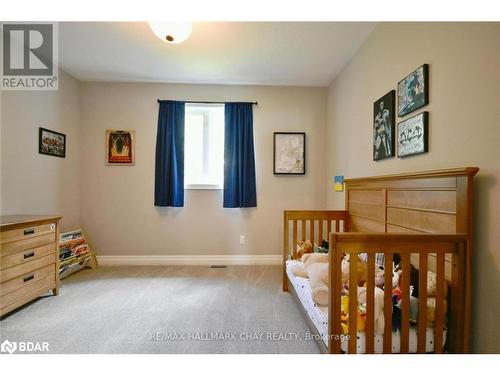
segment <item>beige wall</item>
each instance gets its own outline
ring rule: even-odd
[[[302,208],[321,208],[325,206],[324,149],[326,90],[321,88],[311,88],[153,84],[81,83],[81,98],[82,125],[81,130],[81,221],[99,255],[224,255],[233,254],[244,255],[281,254],[282,215],[283,209]],[[254,209],[222,209],[222,190],[190,190],[185,192],[185,208],[158,208],[153,206],[155,149],[158,108],[157,98],[187,100],[230,101],[258,101],[259,105],[254,108],[254,127],[258,207]],[[273,131],[305,131],[307,135],[307,177],[277,177],[272,174]],[[104,135],[106,128],[136,129],[136,162],[134,167],[105,165]],[[246,245],[240,245],[239,239],[240,234],[246,235]]]
[[[327,108],[327,147],[328,151],[327,176],[342,175],[352,177],[453,167],[478,166],[481,170],[476,180],[474,227],[475,235],[474,276],[473,347],[476,352],[500,352],[500,337],[494,334],[500,314],[500,302],[497,290],[500,283],[500,116],[500,24],[451,24],[437,23],[403,24],[380,24],[371,36],[329,88]],[[396,89],[397,82],[415,68],[424,63],[430,64],[430,103],[425,109],[429,111],[429,153],[405,159],[396,158],[377,162],[372,162],[372,130],[373,102],[392,89]],[[343,193],[335,193],[330,182],[327,193],[328,207],[341,209],[345,203]]]
[[[79,116],[78,81],[61,71],[59,77],[59,91],[2,91],[1,99],[1,214],[63,214],[62,230],[71,229],[79,226],[80,210]],[[48,128],[66,134],[66,158],[61,158],[38,154],[38,127]]]

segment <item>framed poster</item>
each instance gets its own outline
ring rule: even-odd
[[[411,73],[398,83],[398,113],[399,117],[402,117],[409,113],[414,111],[428,104],[429,102],[429,82],[428,73],[429,69],[426,63]]]
[[[274,162],[273,171],[275,175],[305,175],[305,153],[306,149],[305,134],[304,132],[275,132],[274,135],[274,148],[273,146]]]
[[[106,159],[106,163],[109,165],[134,165],[135,161],[135,130],[117,130],[107,129],[105,133]]]
[[[398,144],[398,157],[402,158],[413,155],[416,155],[428,152],[428,112],[426,111],[414,116],[399,123],[398,124],[397,134]]]
[[[373,133],[373,160],[376,161],[394,157],[395,153],[394,146],[395,109],[395,90],[391,90],[381,98],[374,102]]]
[[[66,135],[64,134],[40,127],[39,130],[39,153],[54,156],[65,158],[66,148]]]

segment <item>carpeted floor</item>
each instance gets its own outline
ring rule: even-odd
[[[44,297],[15,312],[4,317],[0,322],[0,341],[45,341],[49,343],[51,353],[320,353],[316,343],[307,339],[308,327],[292,295],[281,291],[281,268],[269,266],[231,266],[226,269],[214,269],[207,267],[180,267],[156,266],[152,267],[101,267],[96,271],[87,269],[62,280],[60,295]]]

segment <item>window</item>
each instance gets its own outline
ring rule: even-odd
[[[185,111],[185,142],[184,183],[186,189],[223,189],[224,142],[224,104],[186,104]]]

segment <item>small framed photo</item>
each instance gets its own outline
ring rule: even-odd
[[[398,144],[398,157],[402,158],[413,155],[416,155],[428,152],[428,112],[425,111],[399,123],[398,124],[397,134]]]
[[[428,104],[429,102],[429,69],[428,64],[424,64],[411,73],[398,83],[398,114],[400,118]]]
[[[65,158],[66,150],[66,135],[64,134],[40,127],[39,130],[39,153],[53,156]]]
[[[273,171],[275,175],[304,175],[306,171],[305,168],[306,147],[305,132],[274,132],[274,166]]]
[[[344,176],[336,176],[334,177],[335,187],[335,191],[338,192],[343,192],[344,190]]]
[[[391,90],[381,98],[374,102],[373,133],[373,160],[376,161],[394,157],[395,153],[394,146],[395,109],[395,90]]]
[[[106,157],[106,163],[109,165],[134,165],[135,161],[135,130],[117,130],[107,129],[105,133]]]

